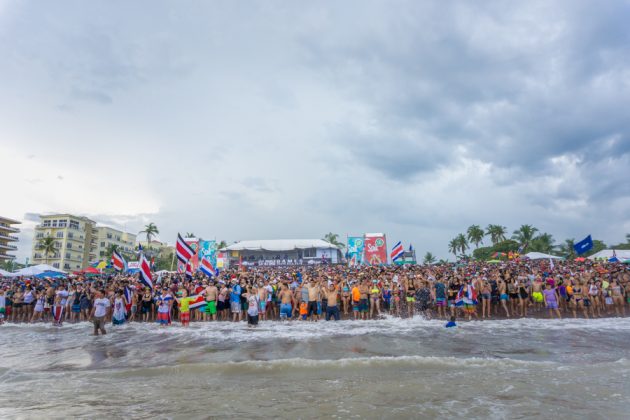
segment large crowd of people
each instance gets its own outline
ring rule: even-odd
[[[385,315],[404,318],[419,315],[429,318],[479,319],[527,317],[554,318],[571,317],[576,318],[623,317],[630,302],[630,267],[622,263],[564,261],[552,263],[546,260],[530,261],[525,260],[493,264],[474,261],[460,264],[350,267],[338,265],[280,267],[232,268],[212,278],[199,273],[192,277],[177,273],[155,276],[152,288],[143,283],[137,275],[115,274],[89,277],[59,278],[0,278],[0,322],[27,323],[49,322],[59,326],[66,322],[93,321],[95,334],[104,333],[107,322],[117,325],[129,322],[151,322],[166,326],[175,321],[186,327],[190,322],[243,321],[255,326],[259,321],[290,320],[326,321],[345,319],[363,320],[380,318]]]

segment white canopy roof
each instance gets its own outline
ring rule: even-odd
[[[330,243],[320,239],[282,239],[278,240],[250,240],[238,242],[221,250],[234,251],[250,250],[255,251],[290,251],[298,249],[307,249],[311,248],[338,249],[338,247]]]
[[[595,259],[609,259],[613,257],[613,252],[620,261],[624,261],[625,260],[630,259],[630,250],[620,250],[606,249],[593,254],[587,258],[594,260]]]
[[[21,269],[11,274],[11,276],[15,277],[22,276],[33,276],[49,271],[64,273],[64,271],[47,264],[39,264]]]
[[[547,254],[539,252],[531,252],[524,255],[524,257],[525,257],[532,260],[543,259],[564,259],[561,257],[549,254]]]
[[[0,276],[2,276],[6,277],[11,275],[11,273],[7,271],[0,269]]]

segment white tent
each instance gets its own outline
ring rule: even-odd
[[[64,273],[64,271],[54,267],[47,264],[40,264],[21,269],[11,274],[11,276],[15,277],[22,276],[33,276],[49,271]]]
[[[7,271],[0,269],[0,277],[6,277],[11,276],[11,273]]]
[[[522,256],[531,260],[546,259],[564,259],[561,257],[549,254],[547,254],[539,252],[530,252]]]
[[[301,249],[308,249],[312,248],[323,249],[339,249],[338,247],[330,243],[320,239],[291,239],[287,240],[250,240],[238,242],[222,249],[222,250],[233,251],[241,251],[245,250],[252,251],[287,251]]]
[[[621,250],[605,249],[594,254],[588,257],[588,258],[592,260],[599,259],[610,259],[615,255],[621,261],[625,260],[630,259],[630,250]]]

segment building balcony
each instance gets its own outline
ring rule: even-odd
[[[0,260],[4,261],[5,260],[12,260],[16,258],[14,255],[12,255],[4,254],[0,253]]]
[[[19,233],[21,229],[13,227],[9,225],[4,224],[0,224],[0,231],[5,231],[13,233]]]
[[[0,243],[0,249],[16,250],[18,249],[17,246],[6,244]]]
[[[18,238],[13,236],[8,235],[0,231],[0,239],[4,239],[10,241],[18,241]]]

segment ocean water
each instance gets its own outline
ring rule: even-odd
[[[591,418],[628,418],[630,403],[630,319],[566,320],[521,319],[461,323],[457,330],[444,329],[444,321],[388,318],[374,321],[260,323],[258,328],[249,328],[243,323],[197,323],[186,329],[176,325],[166,328],[141,323],[108,328],[108,336],[91,337],[91,324],[84,323],[56,328],[49,325],[4,325],[0,327],[0,418],[130,417],[135,418],[385,418],[451,417],[518,418],[526,417]]]

